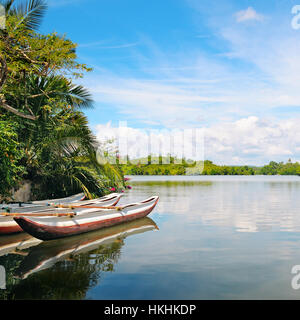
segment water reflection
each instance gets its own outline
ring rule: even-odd
[[[137,188],[141,193],[149,192],[150,189],[154,190],[160,197],[160,202],[155,211],[162,214],[168,212],[175,214],[183,214],[185,219],[191,222],[198,223],[200,222],[205,225],[229,227],[233,226],[237,232],[257,232],[261,231],[300,232],[300,221],[299,208],[294,204],[298,202],[300,190],[300,177],[294,177],[279,176],[267,177],[253,176],[249,177],[239,176],[206,177],[171,177],[170,181],[162,181],[163,177],[133,177],[131,184]]]
[[[5,294],[7,299],[83,299],[88,289],[99,283],[104,272],[114,272],[114,267],[121,255],[121,249],[124,244],[124,239],[129,236],[157,229],[158,228],[154,221],[148,217],[117,226],[68,238],[45,242],[33,247],[20,259],[14,264],[19,266],[12,268],[9,276],[13,279],[8,287]],[[10,259],[14,260],[12,255],[7,255],[5,262],[8,267]]]
[[[122,203],[135,202],[155,194],[160,195],[160,201],[151,216],[159,225],[160,231],[154,234],[150,232],[127,238],[124,246],[124,236],[128,235],[129,230],[142,231],[155,229],[155,224],[148,219],[140,225],[135,225],[138,221],[117,227],[80,236],[42,243],[20,250],[23,239],[11,240],[11,248],[6,247],[0,257],[0,265],[5,266],[8,275],[7,290],[0,290],[0,298],[15,299],[223,299],[300,299],[300,290],[293,290],[291,283],[292,278],[291,269],[293,265],[300,265],[300,177],[247,177],[172,177],[173,181],[159,181],[157,177],[142,177],[131,181],[132,191],[126,193]]]
[[[41,243],[42,241],[33,237],[26,233],[17,233],[19,234],[15,234],[4,236],[0,236],[0,257],[5,255],[8,254],[12,254],[27,255],[27,252],[23,251],[24,250],[33,246],[35,246]]]

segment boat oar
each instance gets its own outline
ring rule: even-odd
[[[64,217],[64,216],[68,217],[72,217],[76,215],[76,213],[72,212],[74,213],[13,213],[1,212],[0,215],[4,216],[19,217],[25,216],[42,217],[48,216],[59,217]]]
[[[124,208],[123,207],[105,206],[101,206],[81,205],[64,205],[59,204],[55,205],[50,205],[56,208],[60,208],[73,209],[78,208],[97,209],[105,209],[116,210],[120,211]]]

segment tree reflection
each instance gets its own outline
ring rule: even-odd
[[[30,248],[26,256],[9,254],[0,258],[0,263],[7,269],[7,290],[0,290],[0,299],[53,299],[57,300],[64,299],[85,299],[87,291],[91,288],[99,284],[105,273],[114,272],[115,266],[121,255],[121,249],[124,244],[124,240],[127,236],[152,230],[158,227],[149,217],[106,229],[68,238],[44,242],[37,246]]]

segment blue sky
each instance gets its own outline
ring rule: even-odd
[[[169,130],[191,128],[205,128],[205,157],[220,163],[239,164],[262,164],[271,160],[284,161],[290,158],[300,160],[300,130],[298,126],[300,115],[300,30],[292,29],[292,8],[299,3],[295,0],[209,0],[63,0],[59,1],[49,0],[49,9],[41,29],[44,33],[55,31],[66,36],[78,44],[78,59],[95,69],[81,81],[92,93],[95,100],[95,109],[86,113],[93,129],[98,136],[112,133],[121,121],[126,121],[135,137],[142,136],[145,129]]]

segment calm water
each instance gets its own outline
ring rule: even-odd
[[[133,177],[131,184],[134,188],[127,193],[120,203],[134,202],[156,194],[160,196],[159,204],[148,218],[100,231],[56,241],[40,242],[23,234],[7,237],[0,237],[0,264],[6,268],[7,290],[0,290],[0,298],[15,299],[300,299],[300,290],[293,290],[291,286],[292,275],[291,270],[294,265],[300,265],[300,177],[248,177],[170,177],[167,182],[165,177]]]

